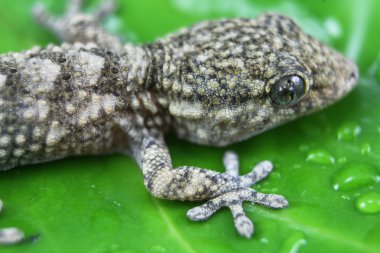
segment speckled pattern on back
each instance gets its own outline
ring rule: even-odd
[[[179,137],[201,144],[221,146],[240,141],[298,117],[320,109],[336,101],[353,88],[358,78],[357,67],[350,60],[306,34],[290,18],[276,14],[263,14],[254,19],[229,19],[202,22],[149,44],[138,46],[123,43],[100,27],[98,21],[113,10],[113,2],[106,2],[93,14],[80,13],[81,0],[71,0],[65,15],[59,18],[53,17],[39,5],[34,10],[37,21],[54,32],[65,42],[61,45],[50,45],[45,48],[37,47],[27,51],[0,55],[0,171],[20,165],[43,162],[73,155],[121,152],[133,155],[142,170],[145,186],[155,197],[177,200],[207,200],[206,204],[191,209],[187,215],[191,220],[205,220],[224,205],[231,209],[237,231],[246,238],[253,234],[253,225],[242,209],[242,201],[249,201],[275,208],[285,207],[288,203],[282,195],[256,193],[250,186],[268,175],[273,168],[270,161],[261,162],[249,173],[243,176],[238,175],[239,164],[236,154],[230,152],[225,155],[226,174],[186,165],[173,170],[169,153],[163,138],[164,132],[175,131]],[[0,243],[14,243],[23,240],[17,230],[1,229],[0,234]]]

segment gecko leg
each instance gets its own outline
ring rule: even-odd
[[[16,228],[4,228],[0,229],[0,245],[5,245],[16,244],[20,242],[24,239],[24,233],[20,230]],[[3,207],[3,203],[0,198],[0,214],[1,212]]]
[[[242,207],[242,202],[247,201],[260,204],[272,208],[282,208],[287,206],[288,202],[283,196],[274,194],[264,194],[249,188],[249,186],[266,177],[272,169],[272,165],[269,161],[264,161],[260,163],[249,173],[243,176],[238,176],[238,167],[237,156],[233,153],[227,153],[224,159],[227,171],[226,173],[221,173],[191,166],[183,166],[173,169],[172,168],[170,156],[165,144],[161,139],[157,139],[150,137],[144,137],[142,143],[142,147],[134,148],[134,154],[144,174],[144,183],[148,190],[155,196],[159,198],[177,200],[209,200],[204,204],[188,211],[187,216],[192,220],[196,221],[205,220],[222,207],[226,206],[231,210],[236,228],[241,235],[249,238],[253,232],[253,224],[245,214]]]
[[[70,0],[68,5],[66,11],[62,17],[56,17],[51,14],[46,10],[44,5],[40,3],[36,4],[33,9],[33,14],[36,20],[42,25],[46,27],[59,34],[64,28],[62,26],[68,23],[69,21],[77,16],[82,16],[86,15],[80,11],[83,6],[84,0]],[[100,20],[115,12],[116,8],[115,0],[108,0],[101,3],[95,11],[89,15],[95,20],[99,21]]]
[[[81,9],[83,6],[84,0],[69,0],[69,3],[67,7],[67,15],[71,15],[72,16],[79,13]]]
[[[114,0],[105,0],[93,13],[85,14],[80,11],[83,4],[84,0],[70,0],[65,13],[60,17],[56,17],[49,13],[41,3],[34,6],[33,13],[38,23],[47,28],[59,36],[63,40],[71,43],[78,42],[87,43],[92,42],[97,44],[102,47],[116,50],[120,50],[117,52],[123,52],[123,44],[117,37],[108,33],[100,26],[99,21],[111,14],[116,10],[116,5]]]

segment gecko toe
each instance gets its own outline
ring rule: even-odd
[[[247,238],[250,238],[252,235],[254,231],[254,227],[252,222],[248,217],[244,216],[241,216],[236,218],[235,217],[234,222],[235,226],[239,234]]]
[[[190,220],[197,221],[202,221],[208,219],[210,216],[211,215],[209,211],[208,211],[204,208],[201,206],[199,206],[191,209],[187,212],[187,216]]]
[[[252,222],[246,215],[244,211],[242,206],[242,202],[237,202],[239,203],[228,206],[232,213],[234,221],[235,227],[240,235],[245,236],[243,237],[249,238],[251,237],[254,231],[254,227]]]
[[[20,230],[16,228],[3,228],[5,229],[0,229],[0,245],[7,245],[16,244],[20,242],[24,239],[24,233]]]
[[[242,181],[241,185],[246,187],[250,187],[250,186],[267,177],[271,171],[272,171],[273,167],[272,163],[269,161],[263,161],[259,163],[252,169],[252,171],[240,177]]]
[[[258,203],[265,206],[278,209],[281,208],[287,207],[289,204],[287,200],[284,196],[275,194],[265,194],[257,192],[256,193],[254,197],[253,195],[250,199],[251,202],[254,203]]]

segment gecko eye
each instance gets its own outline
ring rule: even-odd
[[[283,77],[271,86],[269,92],[267,92],[268,98],[270,99],[271,103],[277,106],[282,107],[288,107],[293,105],[300,101],[306,93],[306,89],[305,82],[301,77],[295,75],[291,76],[287,76]]]

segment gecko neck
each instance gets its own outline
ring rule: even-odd
[[[122,78],[126,81],[127,85],[127,89],[136,91],[138,90],[142,90],[147,88],[147,84],[150,83],[150,77],[151,73],[150,68],[151,63],[149,59],[150,57],[146,50],[144,48],[127,44],[124,47],[124,51],[121,55],[122,65]]]
[[[168,88],[167,82],[168,84],[167,76],[170,72],[171,63],[171,53],[169,49],[165,47],[162,43],[156,42],[157,43],[147,44],[142,47],[147,53],[150,62],[149,65],[149,72],[147,81],[147,86],[151,87],[153,86],[159,93],[168,94]],[[173,75],[169,75],[173,78],[170,80],[170,84],[175,78],[175,72]]]
[[[160,91],[159,87],[161,82],[159,73],[162,71],[162,61],[156,57],[157,52],[146,46],[135,46],[128,44],[124,45],[124,53],[120,55],[122,64],[122,70],[119,76],[124,81],[124,98],[126,109],[135,112],[132,114],[139,118],[134,120],[140,125],[150,128],[157,128],[164,130],[168,128],[171,120],[167,113],[168,101],[166,94]]]

